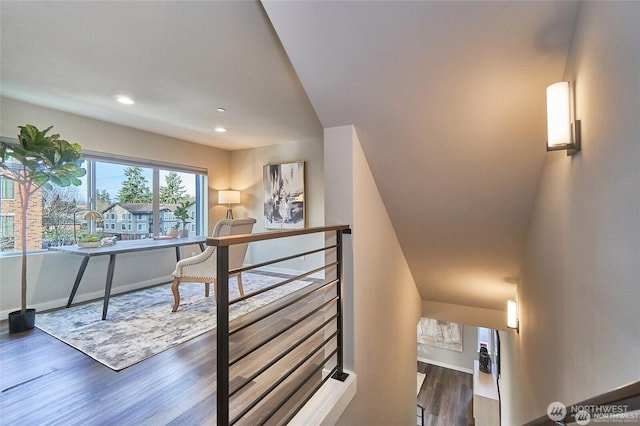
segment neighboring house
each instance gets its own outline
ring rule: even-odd
[[[104,233],[117,236],[124,240],[140,239],[148,236],[154,232],[153,225],[153,208],[151,203],[114,203],[103,212]],[[160,204],[159,227],[159,235],[166,234],[179,223],[181,228],[182,222],[172,214],[178,205],[174,204]],[[195,201],[189,207],[189,212],[191,217],[195,217]],[[194,232],[197,226],[191,220],[187,227]]]
[[[21,238],[19,238],[22,228],[22,221],[20,213],[20,204],[18,196],[18,184],[8,179],[0,178],[0,252],[8,252],[21,250]],[[38,250],[42,249],[42,209],[33,207],[42,205],[42,191],[39,190],[32,195],[27,220],[27,250]]]

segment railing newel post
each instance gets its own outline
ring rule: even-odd
[[[343,257],[343,231],[339,229],[336,232],[336,260],[338,265],[336,270],[337,288],[337,294],[338,298],[337,307],[337,350],[337,371],[332,377],[340,381],[345,381],[349,374],[344,373],[344,364],[343,353],[344,349],[343,344],[343,292],[342,279]]]
[[[228,289],[229,269],[229,246],[219,246],[216,248],[217,264],[217,280],[214,284],[217,288],[216,289],[217,341],[217,426],[227,426],[229,423],[229,310],[229,293]]]

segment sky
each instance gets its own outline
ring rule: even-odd
[[[121,185],[125,178],[124,170],[129,166],[105,162],[96,162],[96,186],[98,191],[107,190],[111,197],[111,201],[116,201]],[[178,176],[182,179],[182,185],[188,195],[195,196],[195,177],[193,174],[177,172]],[[84,202],[86,202],[87,185],[86,176],[82,178],[83,184],[78,189],[78,196]],[[151,190],[152,182],[152,168],[142,168],[142,173],[148,182],[148,186]],[[165,186],[165,176],[170,172],[165,170],[160,170],[160,186]]]

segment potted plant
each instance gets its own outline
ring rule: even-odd
[[[181,237],[188,237],[188,229],[186,228],[187,220],[191,218],[188,211],[188,206],[192,203],[189,201],[182,201],[173,213],[176,218],[182,219],[182,228]]]
[[[9,313],[9,333],[19,332],[34,328],[35,322],[35,309],[27,309],[26,305],[27,281],[27,231],[26,227],[30,200],[33,195],[42,188],[51,188],[53,184],[63,187],[81,185],[80,177],[85,175],[86,171],[82,166],[83,159],[80,146],[62,139],[58,134],[47,135],[52,126],[40,132],[34,125],[19,126],[18,145],[10,144],[0,141],[0,176],[18,184],[20,214],[22,223],[20,240],[21,244],[21,310]]]
[[[77,242],[78,246],[84,248],[94,248],[100,246],[101,243],[102,233],[89,233],[83,231],[78,235]]]

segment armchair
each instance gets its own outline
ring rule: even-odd
[[[179,285],[181,281],[194,282],[201,282],[205,284],[205,297],[209,297],[209,287],[210,283],[214,283],[214,295],[217,290],[216,275],[216,247],[212,246],[208,246],[203,252],[195,256],[178,261],[175,270],[172,274],[174,278],[172,285],[172,290],[174,298],[174,302],[172,312],[176,312],[180,302]],[[244,234],[251,233],[253,226],[257,220],[253,218],[246,218],[244,219],[228,219],[220,220],[215,226],[211,237]],[[248,244],[240,244],[229,247],[229,268],[232,270],[242,267],[247,250]],[[238,288],[241,296],[245,295],[242,285],[241,273],[229,275],[237,277]]]

